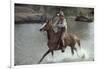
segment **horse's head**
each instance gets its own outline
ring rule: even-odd
[[[46,20],[46,22],[41,26],[40,31],[45,31],[49,30],[52,26],[52,20]]]

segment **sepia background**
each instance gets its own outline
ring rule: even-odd
[[[44,59],[42,63],[50,63],[63,62],[67,62],[84,61],[93,61],[94,59],[94,9],[92,8],[73,7],[67,7],[61,6],[63,7],[57,6],[51,6],[37,5],[19,4],[15,4],[15,59],[15,65],[22,65],[37,64],[37,63],[45,52],[48,50],[47,44],[47,40],[46,36],[47,36],[45,32],[40,32],[39,30],[42,24],[44,23],[45,19],[46,16],[51,17],[55,15],[60,8],[64,8],[63,9],[67,23],[68,23],[68,32],[70,32],[74,33],[80,38],[81,42],[82,49],[83,49],[81,54],[79,50],[80,55],[85,54],[85,58],[83,59],[80,58],[76,56],[76,54],[73,56],[71,55],[70,48],[66,48],[66,49],[65,53],[61,53],[61,51],[55,51],[54,53],[54,57],[50,56],[52,55],[50,54]],[[79,18],[81,18],[81,19],[77,21],[75,20],[78,16],[84,16]]]

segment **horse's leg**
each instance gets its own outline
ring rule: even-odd
[[[63,41],[61,40],[59,44],[61,49],[61,52],[64,53],[65,51],[65,49],[63,45]]]
[[[75,39],[79,47],[81,48],[80,39],[76,38],[78,39]]]
[[[75,50],[78,57],[80,57],[78,53],[76,48],[74,46],[74,50]]]
[[[74,54],[74,48],[72,46],[71,49],[72,57]]]
[[[38,63],[39,65],[40,63],[49,52],[50,54],[50,50],[48,50],[43,56]]]
[[[51,51],[52,59],[54,59],[54,55],[53,57],[54,53],[54,51],[53,50]]]
[[[52,56],[55,54],[53,53],[55,52],[51,51]]]
[[[65,46],[66,48],[64,37],[61,37],[61,42],[62,48],[62,52],[65,52]]]

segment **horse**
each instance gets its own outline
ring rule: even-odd
[[[46,23],[44,23],[40,29],[40,31],[46,31],[47,33],[48,40],[47,44],[49,49],[47,51],[42,57],[38,63],[41,63],[44,58],[44,57],[50,53],[52,54],[52,57],[54,55],[54,51],[57,50],[61,50],[62,48],[63,47],[57,44],[59,44],[58,41],[59,43],[60,33],[58,32],[55,33],[53,29],[53,27],[52,20],[47,20]],[[73,56],[74,52],[75,50],[77,53],[77,48],[75,46],[76,42],[81,49],[80,40],[76,35],[73,35],[75,34],[65,32],[65,33],[63,37],[65,44],[66,47],[65,48],[68,46],[71,47],[71,52]]]

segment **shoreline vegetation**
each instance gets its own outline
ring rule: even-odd
[[[22,4],[15,4],[15,24],[26,24],[35,23],[39,23],[39,24],[44,22],[46,17],[52,17],[56,15],[57,11],[61,8],[63,9],[66,20],[68,18],[74,18],[74,21],[78,16],[79,20],[78,18],[79,21],[84,21],[84,19],[86,23],[87,22],[89,18],[91,21],[91,23],[94,19],[94,8],[90,8],[76,7],[64,7],[60,6],[62,7],[58,6],[52,6],[40,5],[36,5]],[[80,18],[79,17],[79,16],[84,16]]]

